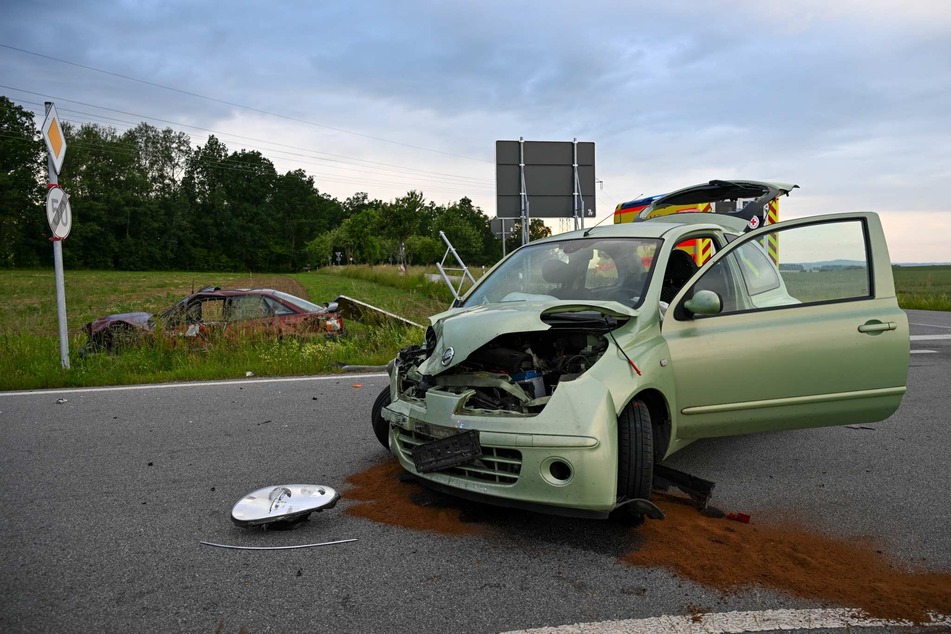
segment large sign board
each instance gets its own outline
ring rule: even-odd
[[[593,142],[569,142],[507,141],[498,140],[496,144],[497,164],[497,217],[502,218],[520,218],[523,213],[523,202],[528,204],[528,216],[532,218],[549,218],[594,217],[596,213],[595,196],[595,151]]]

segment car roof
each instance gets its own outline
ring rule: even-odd
[[[211,295],[228,296],[258,294],[269,294],[273,295],[276,292],[272,289],[262,288],[257,288],[253,289],[249,288],[232,289],[210,288],[204,288],[190,295],[200,295],[207,296]]]
[[[648,222],[625,223],[601,225],[586,229],[567,232],[532,241],[531,244],[588,238],[662,238],[671,233],[683,233],[685,227],[740,234],[746,225],[745,221],[733,217],[703,212],[705,213],[682,213],[654,219]]]

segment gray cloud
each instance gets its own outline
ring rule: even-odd
[[[939,188],[951,177],[951,11],[942,3],[889,0],[769,3],[735,0],[706,4],[691,2],[436,2],[193,3],[171,2],[96,1],[58,7],[43,19],[29,2],[7,2],[0,43],[262,110],[366,135],[349,137],[320,127],[294,127],[295,142],[353,156],[429,166],[490,179],[492,169],[368,138],[375,137],[493,161],[495,138],[595,140],[605,192],[598,195],[602,214],[620,200],[713,177],[771,178],[802,183],[802,200],[816,208],[845,200],[853,206],[895,212],[944,210]],[[92,104],[57,106],[135,122],[147,116],[208,128],[253,136],[250,111],[0,48],[0,84]],[[11,98],[41,103],[43,97],[3,89]],[[272,117],[267,134],[293,122]],[[491,214],[494,201],[487,195],[480,203]],[[130,116],[95,109],[96,105],[126,111]]]

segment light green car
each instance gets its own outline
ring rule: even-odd
[[[502,260],[450,310],[432,317],[423,345],[403,349],[389,367],[391,384],[375,402],[371,418],[377,438],[423,484],[466,498],[554,514],[598,518],[612,515],[633,520],[658,515],[649,501],[657,463],[697,439],[757,432],[881,421],[897,410],[905,391],[909,354],[908,320],[897,304],[890,262],[881,224],[875,213],[835,214],[785,221],[749,232],[746,220],[717,213],[683,213],[632,223],[597,227],[532,242]],[[698,267],[697,244],[713,254]]]

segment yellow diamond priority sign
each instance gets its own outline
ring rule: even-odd
[[[54,105],[50,103],[50,108],[46,116],[42,129],[42,133],[50,156],[53,160],[54,169],[57,175],[60,173],[66,151],[66,142],[58,116]]]

